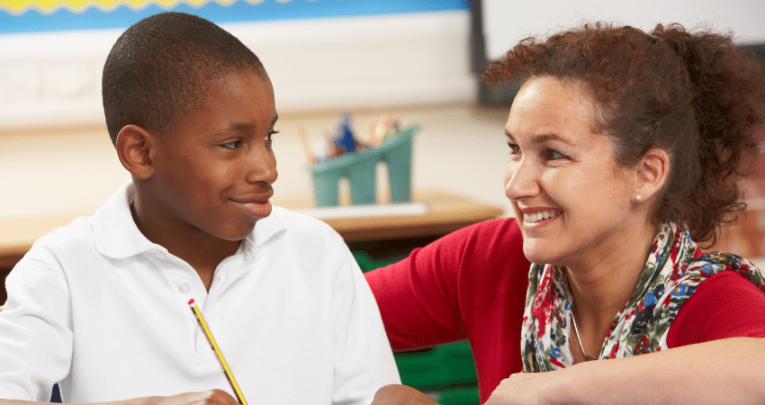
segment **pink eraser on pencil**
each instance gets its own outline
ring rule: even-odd
[[[193,298],[187,303],[190,305],[194,304],[194,302],[195,302]]]

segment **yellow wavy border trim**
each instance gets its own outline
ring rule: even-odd
[[[101,10],[107,12],[124,5],[136,10],[140,10],[148,6],[153,4],[165,9],[170,9],[182,3],[184,3],[196,8],[201,7],[209,3],[214,2],[224,6],[228,6],[241,0],[2,0],[0,3],[0,11],[5,11],[14,15],[20,15],[32,9],[34,9],[45,14],[50,14],[61,8],[66,8],[75,13],[81,12],[91,7],[97,7]],[[265,0],[242,0],[252,4],[259,4]],[[292,0],[275,0],[281,3],[286,3]]]

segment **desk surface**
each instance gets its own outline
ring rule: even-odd
[[[439,190],[423,190],[413,192],[413,201],[426,203],[429,211],[423,215],[337,219],[325,220],[348,242],[408,238],[443,235],[472,224],[495,218],[503,214],[503,210],[498,207],[482,203]],[[56,228],[69,223],[79,215],[60,215],[53,216],[0,220],[0,268],[7,268],[13,266],[29,249],[35,240]],[[294,210],[311,208],[314,204],[311,198],[304,199],[276,200],[275,205]]]

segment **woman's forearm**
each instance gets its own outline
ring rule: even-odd
[[[544,404],[720,404],[748,404],[765,403],[765,339],[753,338],[731,338],[671,349],[666,351],[632,357],[581,363],[569,368],[546,373],[516,374],[503,381],[487,402],[486,405],[539,403]]]
[[[626,358],[586,363],[571,368],[568,376],[562,380],[568,382],[568,390],[578,403],[629,404],[663,403],[684,404],[746,404],[765,403],[765,339],[751,338],[731,338],[676,348],[661,352]]]

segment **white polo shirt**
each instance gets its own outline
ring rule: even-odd
[[[233,393],[212,350],[187,303],[194,297],[249,404],[369,404],[378,387],[400,381],[374,298],[359,269],[340,236],[325,223],[275,207],[270,216],[257,222],[254,233],[246,238],[236,254],[225,259],[216,269],[209,294],[192,266],[145,238],[133,221],[129,208],[133,186],[128,182],[93,216],[80,218],[38,240],[5,280],[9,299],[0,315],[0,398],[48,401],[52,384],[60,382],[63,402],[99,402],[151,396],[165,396],[216,388]]]

